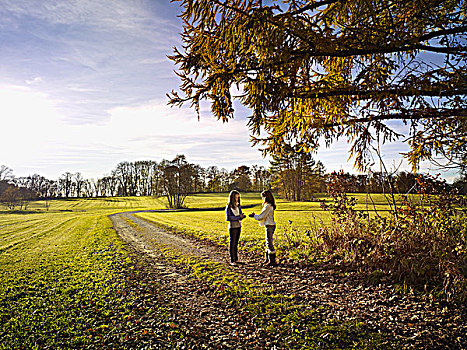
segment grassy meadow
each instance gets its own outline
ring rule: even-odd
[[[164,226],[172,230],[185,232],[226,244],[228,240],[228,232],[224,209],[228,198],[228,194],[200,194],[188,197],[186,202],[186,206],[197,210],[138,213],[137,216]],[[277,208],[275,212],[275,220],[277,224],[276,239],[282,239],[285,230],[292,226],[297,229],[318,225],[329,224],[331,217],[330,213],[321,208],[321,200],[331,201],[327,195],[316,195],[316,200],[312,202],[290,202],[276,197]],[[371,195],[371,200],[364,194],[351,194],[357,201],[356,210],[372,212],[376,209],[380,215],[387,215],[390,208],[384,195],[376,194]],[[263,245],[264,231],[253,218],[246,217],[242,223],[241,243],[256,248]],[[245,215],[254,212],[258,214],[261,210],[261,197],[259,193],[245,193],[240,196]]]
[[[128,288],[128,271],[132,270],[132,260],[113,228],[107,215],[122,211],[163,207],[162,201],[149,198],[111,198],[107,199],[87,199],[55,200],[50,202],[49,211],[46,210],[45,202],[33,202],[25,212],[0,211],[0,349],[25,349],[77,347],[118,345],[128,341],[128,329],[136,315],[132,305],[135,300]],[[165,310],[152,310],[153,314],[164,315]]]
[[[140,344],[154,336],[136,332],[139,326],[135,324],[139,310],[134,304],[138,302],[138,295],[147,286],[139,285],[138,278],[133,278],[134,260],[114,230],[108,215],[119,212],[143,210],[162,210],[158,212],[136,214],[141,217],[177,231],[184,231],[219,242],[227,242],[228,233],[224,210],[228,194],[200,194],[187,197],[187,210],[163,211],[166,207],[166,198],[136,197],[126,197],[58,200],[31,202],[26,211],[8,211],[6,207],[0,207],[0,349],[25,348],[29,349],[75,347],[120,347],[133,339]],[[288,202],[278,198],[276,216],[278,227],[276,239],[280,240],[285,229],[291,224],[297,227],[329,223],[330,214],[322,210],[319,202]],[[256,248],[263,246],[263,231],[255,220],[247,217],[243,223],[241,245]],[[242,194],[242,204],[247,214],[253,211],[259,213],[261,209],[261,198],[259,193]],[[163,320],[168,315],[166,310],[155,306],[144,311],[148,318]],[[383,196],[372,196],[376,207],[382,212],[389,209]],[[368,206],[365,195],[357,195],[357,209],[366,210]],[[140,289],[138,293],[134,293],[135,284]],[[320,201],[325,196],[317,196]]]

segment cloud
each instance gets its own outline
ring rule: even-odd
[[[93,25],[100,28],[114,28],[127,30],[133,28],[140,23],[146,21],[151,20],[152,16],[146,11],[145,2],[139,1],[117,0],[98,1],[90,0],[44,0],[39,2],[34,0],[25,0],[21,1],[13,0],[3,0],[0,6],[0,15],[10,14],[19,19],[27,17],[36,19],[56,25],[64,24],[69,25],[83,25],[81,24]]]
[[[180,21],[176,16],[177,9],[166,1],[126,0],[64,0],[26,1],[5,0],[0,3],[0,23],[9,23],[2,27],[5,40],[1,43],[3,55],[0,59],[0,76],[11,77],[8,81],[0,78],[0,114],[8,115],[7,128],[15,131],[0,140],[1,150],[9,150],[1,162],[7,162],[20,176],[43,168],[53,179],[65,171],[80,171],[94,177],[107,173],[120,161],[125,160],[172,158],[183,152],[190,162],[227,167],[262,161],[260,153],[250,147],[246,120],[241,118],[224,124],[212,118],[204,106],[199,122],[193,110],[167,107],[165,93],[177,87],[179,81],[173,73],[174,65],[166,57],[179,42]]]
[[[193,110],[186,108],[169,108],[164,100],[155,100],[135,105],[114,107],[106,111],[108,118],[100,123],[74,124],[61,113],[60,102],[49,95],[36,90],[34,86],[14,86],[0,85],[0,115],[2,115],[2,129],[6,130],[0,139],[1,164],[5,164],[12,168],[17,176],[22,176],[37,173],[56,180],[64,171],[80,172],[87,178],[97,178],[109,173],[121,161],[173,159],[177,154],[185,154],[190,162],[206,167],[214,165],[220,168],[232,169],[240,165],[261,165],[268,166],[268,160],[263,158],[257,148],[251,148],[249,141],[249,131],[244,118],[234,119],[225,124],[210,116],[204,105],[199,122]],[[314,157],[323,162],[328,171],[339,170],[354,172],[352,161],[347,161],[349,146],[345,141],[338,141],[328,148],[321,148]],[[396,168],[401,158],[399,153],[404,147],[399,144],[388,144],[383,146],[382,153],[388,168]],[[423,171],[439,172],[426,163],[421,165]],[[452,181],[455,177],[455,173],[443,173],[443,177]],[[405,161],[399,170],[411,170]],[[379,165],[375,164],[374,170],[379,171]]]
[[[57,101],[50,100],[50,97],[43,93],[35,91],[27,87],[15,86],[0,86],[0,115],[3,117],[1,123],[3,132],[0,138],[0,149],[2,154],[1,161],[11,165],[13,168],[20,167],[24,164],[34,163],[34,160],[40,159],[42,155],[48,152],[47,141],[50,138],[55,136],[56,127],[60,122],[60,116],[55,107]]]
[[[246,116],[250,113],[236,102],[237,117],[225,125],[211,117],[208,104],[203,103],[200,122],[192,109],[168,108],[165,93],[177,88],[180,82],[173,72],[174,66],[166,56],[172,53],[172,46],[180,46],[181,21],[176,16],[179,7],[166,0],[21,0],[1,0],[0,5],[0,28],[2,32],[0,63],[0,112],[3,132],[0,138],[1,162],[13,168],[19,177],[43,169],[45,176],[56,178],[64,171],[81,171],[86,177],[97,177],[109,172],[119,161],[149,159],[159,160],[172,158],[183,152],[189,161],[204,166],[214,165],[229,168],[244,164],[267,164],[257,149],[250,147]],[[340,169],[352,171],[352,162],[347,162],[349,146],[344,142],[319,151],[316,158],[321,159],[329,170]],[[401,145],[386,145],[384,155],[387,160],[400,158]],[[395,125],[402,130],[403,125]]]
[[[61,112],[76,123],[100,122],[108,117],[108,110],[119,105],[137,104],[162,96],[177,85],[173,64],[166,57],[179,41],[179,20],[175,15],[175,8],[163,1],[127,0],[64,0],[26,1],[5,0],[0,3],[0,22],[9,24],[2,28],[3,39],[1,46],[3,54],[0,58],[0,74],[11,78],[8,83],[19,84],[35,84],[41,82],[42,91],[62,101]]]
[[[29,85],[31,85],[39,83],[43,81],[44,80],[40,77],[36,77],[30,80],[26,80],[25,82]]]
[[[186,154],[191,162],[200,162],[204,166],[211,165],[228,166],[233,163],[237,164],[242,161],[258,163],[262,161],[260,153],[249,146],[249,133],[245,120],[233,120],[224,124],[209,116],[198,119],[193,110],[186,108],[181,109],[168,107],[165,101],[153,101],[136,107],[120,107],[109,111],[110,117],[106,129],[130,147],[135,147],[148,154],[156,154],[160,157],[167,158],[173,157],[177,154]]]
[[[148,159],[159,161],[173,158],[178,154],[185,154],[190,162],[206,166],[213,165],[230,168],[243,164],[254,164],[265,163],[258,151],[249,146],[249,135],[245,120],[233,120],[225,125],[210,117],[202,117],[199,122],[193,110],[187,109],[169,108],[163,100],[156,100],[134,106],[115,107],[107,111],[109,117],[102,123],[73,124],[60,112],[59,101],[53,100],[49,95],[36,91],[31,87],[9,86],[0,86],[0,112],[2,116],[8,116],[2,123],[8,133],[0,139],[0,149],[2,149],[2,162],[13,168],[19,177],[45,169],[43,175],[56,178],[65,171],[75,172],[79,171],[88,177],[98,177],[110,172],[118,162],[125,160],[130,161]]]

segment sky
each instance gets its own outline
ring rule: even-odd
[[[249,111],[238,107],[234,119],[225,124],[212,117],[207,104],[202,107],[200,120],[192,108],[168,107],[166,93],[177,89],[180,82],[174,71],[176,67],[166,56],[171,54],[174,46],[181,47],[180,36],[182,29],[179,4],[163,0],[1,0],[0,7],[0,164],[10,167],[17,177],[39,174],[51,179],[56,179],[65,172],[81,172],[85,178],[98,178],[110,173],[120,161],[173,159],[177,154],[184,154],[189,162],[206,167],[213,165],[231,170],[240,165],[270,165],[257,148],[251,147],[247,118]],[[314,157],[322,161],[328,171],[341,170],[353,172],[353,161],[348,159],[349,146],[344,142],[340,142],[327,149],[323,148]],[[400,142],[383,147],[383,154],[389,167],[397,167],[401,158],[400,153],[407,149]],[[449,173],[442,176],[453,181],[455,174]],[[409,166],[404,162],[399,170],[410,170]],[[430,171],[429,165],[422,164],[421,171]]]

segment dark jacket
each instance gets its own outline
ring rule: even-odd
[[[225,210],[226,212],[226,221],[238,221],[242,220],[242,212],[241,205],[239,205],[239,215],[237,216],[234,215],[232,210],[229,205],[227,205]]]

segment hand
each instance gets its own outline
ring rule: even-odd
[[[252,214],[251,212],[248,216],[252,218],[256,215],[255,214],[254,211]]]
[[[246,217],[246,215],[242,213],[241,215],[241,219],[247,218]]]

